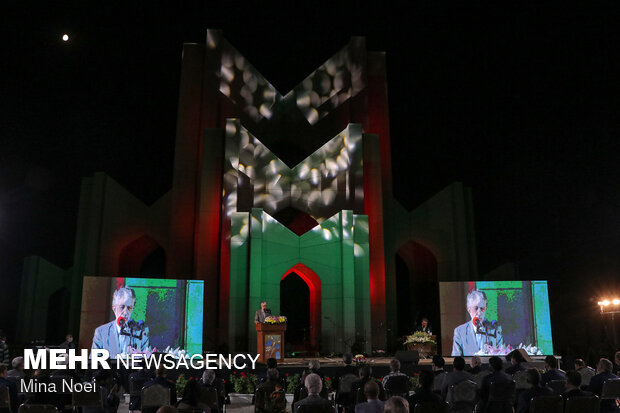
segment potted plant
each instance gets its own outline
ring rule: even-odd
[[[242,372],[233,371],[230,376],[230,380],[233,387],[233,393],[229,393],[231,403],[251,404],[253,396],[255,392],[258,380],[257,376],[254,374],[249,374]]]

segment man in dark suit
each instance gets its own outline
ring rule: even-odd
[[[567,372],[567,380],[566,389],[562,395],[565,400],[569,398],[577,397],[592,396],[591,392],[581,390],[580,386],[582,382],[582,378],[579,372],[575,370],[571,370]]]
[[[470,364],[471,368],[467,371],[472,375],[476,375],[482,371],[482,361],[480,356],[473,356],[471,359]]]
[[[297,411],[302,406],[308,406],[303,409],[311,409],[306,411],[319,412],[333,412],[333,407],[330,401],[319,396],[322,389],[322,381],[321,377],[314,373],[310,373],[306,378],[304,383],[308,393],[307,397],[295,403],[293,411]]]
[[[130,374],[129,381],[134,381],[134,385],[138,386],[137,390],[139,391],[143,385],[140,383],[146,383],[154,378],[153,372],[147,369],[144,360],[139,360],[138,365],[141,369]],[[141,402],[141,394],[132,394],[130,397],[130,404],[129,410],[140,410]]]
[[[160,385],[170,389],[170,405],[174,406],[177,400],[176,387],[174,383],[166,379],[166,372],[165,368],[160,366],[156,371],[156,377],[152,380],[145,383],[143,388],[147,388],[154,385]],[[142,413],[152,413],[150,409],[146,409],[142,408]]]
[[[527,378],[527,382],[531,384],[531,388],[522,392],[519,396],[517,403],[517,408],[516,413],[525,413],[529,412],[530,404],[532,398],[539,396],[548,396],[553,395],[552,390],[546,387],[541,387],[540,383],[541,381],[541,376],[538,370],[533,368],[526,371]]]
[[[474,377],[469,373],[464,370],[466,364],[464,358],[458,356],[454,358],[453,365],[454,371],[449,373],[445,376],[442,384],[441,393],[443,399],[451,404],[452,396],[449,392],[450,387],[466,380],[472,380],[473,382]]]
[[[519,371],[525,370],[525,367],[521,364],[526,362],[524,357],[518,349],[513,351],[506,357],[510,362],[511,366],[505,369],[505,374],[513,375]]]
[[[441,397],[437,394],[433,392],[434,376],[433,372],[426,370],[424,370],[419,373],[419,387],[415,389],[415,393],[408,398],[409,405],[412,412],[417,403],[441,401]]]
[[[546,372],[542,375],[541,380],[541,385],[546,386],[550,381],[555,380],[566,380],[566,373],[558,368],[558,363],[556,358],[552,355],[545,356],[545,368]]]
[[[343,356],[343,360],[344,366],[341,366],[336,369],[335,377],[333,383],[334,387],[336,390],[336,403],[352,410],[355,403],[355,394],[352,393],[352,386],[358,379],[358,368],[352,365],[353,357],[351,353],[345,353]]]
[[[261,305],[261,309],[260,309],[256,311],[254,320],[255,324],[264,323],[266,317],[271,315],[271,311],[267,308],[267,302],[262,300]]]
[[[588,390],[597,396],[601,397],[603,386],[606,380],[615,379],[619,377],[612,373],[613,365],[611,361],[605,358],[601,358],[597,365],[597,374],[592,377]],[[615,400],[601,400],[600,408],[600,412],[614,412]]]
[[[384,402],[378,399],[379,391],[379,386],[375,381],[370,381],[365,384],[364,390],[367,400],[366,402],[357,404],[355,407],[355,413],[382,413],[384,410]]]
[[[489,359],[489,363],[492,369],[492,373],[484,377],[482,381],[481,386],[480,395],[485,404],[488,400],[490,389],[491,383],[498,382],[503,382],[512,381],[512,378],[504,372],[502,371],[503,367],[503,363],[500,357],[494,356]]]
[[[272,368],[267,370],[267,380],[258,386],[256,393],[255,404],[255,408],[257,412],[268,412],[268,408],[267,401],[272,393],[276,390],[276,385],[281,384],[279,380],[279,374],[278,369]]]
[[[429,334],[429,335],[433,333],[432,332],[431,327],[430,327],[428,318],[424,317],[421,322],[420,326],[417,327],[415,331],[418,332],[423,332]]]
[[[355,398],[355,404],[365,402],[365,398],[359,390],[365,388],[365,384],[370,381],[373,381],[372,374],[372,368],[367,365],[359,368],[359,380],[353,383],[351,390]],[[383,401],[387,399],[385,391],[382,385],[378,383],[379,387],[379,399]]]
[[[7,368],[4,364],[0,363],[0,386],[8,388],[9,392],[10,404],[12,413],[17,411],[19,405],[18,400],[18,396],[17,387],[15,383],[11,381],[6,379],[7,373]]]

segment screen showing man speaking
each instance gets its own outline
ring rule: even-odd
[[[111,277],[84,277],[82,301],[80,348],[107,349],[113,359],[118,355],[122,357],[134,354],[150,354],[156,352],[166,352],[180,358],[202,353],[203,304],[204,300],[204,282],[197,280],[181,280]]]
[[[553,354],[547,281],[488,281],[480,282],[440,282],[440,293],[442,344],[443,355],[462,356],[485,355],[504,355],[517,348],[524,348],[530,355],[549,355]]]

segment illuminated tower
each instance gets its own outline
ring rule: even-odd
[[[76,238],[74,267],[64,270],[36,256],[26,259],[21,301],[23,308],[43,307],[54,297],[64,296],[72,304],[60,312],[55,323],[66,322],[67,331],[78,331],[83,276],[136,276],[153,256],[160,257],[164,277],[205,280],[205,297],[203,342],[209,351],[226,344],[235,351],[255,346],[252,315],[264,298],[276,314],[281,311],[280,285],[294,274],[308,287],[310,319],[307,338],[311,349],[324,353],[344,351],[352,345],[361,350],[382,349],[414,325],[416,305],[438,306],[437,280],[475,280],[477,270],[470,190],[459,183],[452,184],[411,212],[393,200],[385,53],[367,51],[364,38],[356,37],[285,95],[275,89],[218,31],[208,30],[205,44],[184,44],[172,189],[152,205],[145,205],[103,172],[83,179]],[[45,323],[36,323],[28,311],[21,311],[19,338],[24,341],[45,335]]]

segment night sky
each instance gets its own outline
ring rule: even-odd
[[[156,7],[153,2],[119,7],[97,2],[36,2],[3,2],[0,21],[4,38],[0,75],[0,315],[16,312],[23,257],[37,254],[64,268],[72,266],[80,178],[104,171],[145,202],[152,203],[171,187],[182,43],[204,43],[207,28],[221,28],[226,38],[281,92],[286,93],[357,34],[366,37],[368,50],[386,50],[395,196],[408,208],[414,208],[455,180],[473,188],[479,268],[481,275],[506,262],[518,262],[521,279],[550,279],[555,348],[560,353],[573,345],[565,325],[582,326],[596,310],[590,299],[619,287],[620,257],[620,3],[577,10],[551,3],[503,8],[477,1],[460,8],[446,2],[416,1],[410,10],[384,7],[359,9],[359,3],[321,6],[316,2],[293,2],[278,8],[266,1],[232,6],[223,1]],[[2,317],[3,329],[14,332],[13,317]],[[60,40],[63,33],[69,33],[69,42]]]

